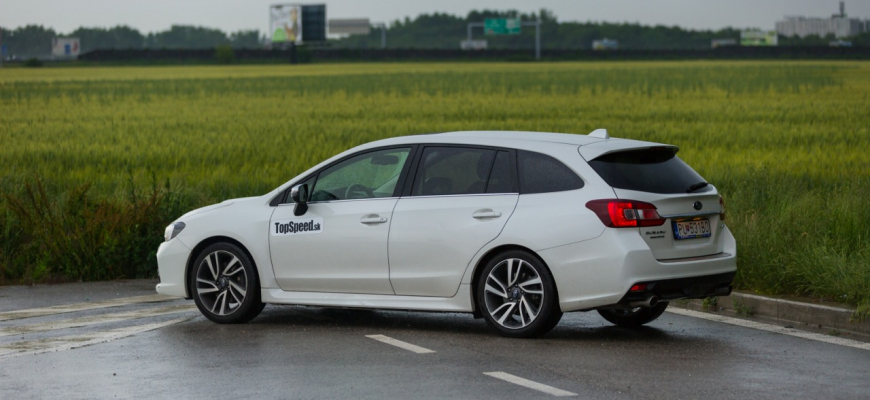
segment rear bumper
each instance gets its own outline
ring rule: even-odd
[[[660,301],[667,301],[681,299],[691,299],[704,298],[712,296],[726,296],[730,294],[732,289],[731,285],[736,272],[675,279],[669,279],[645,282],[637,282],[644,285],[646,289],[639,291],[628,291],[618,303],[625,304],[643,301],[654,295]]]
[[[683,259],[657,260],[642,237],[635,231],[624,229],[606,229],[602,235],[591,240],[539,251],[538,253],[548,265],[555,279],[561,308],[564,312],[595,309],[620,304],[633,285],[639,283],[653,283],[667,296],[660,300],[705,297],[730,285],[736,272],[736,243],[730,231],[725,227],[722,232],[723,252],[716,255]]]

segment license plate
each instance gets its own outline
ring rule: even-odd
[[[701,220],[681,221],[674,221],[673,224],[674,236],[676,240],[711,237],[711,232],[710,223],[708,219],[699,219]]]

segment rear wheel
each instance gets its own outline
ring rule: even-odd
[[[638,327],[653,321],[663,314],[669,303],[665,302],[658,302],[655,306],[650,308],[638,307],[630,309],[601,309],[597,310],[600,315],[608,321],[618,326],[631,328]]]
[[[265,305],[260,301],[260,287],[257,272],[252,262],[239,247],[229,243],[216,243],[209,246],[199,254],[190,272],[191,293],[198,308],[205,317],[217,323],[245,323],[257,316],[263,309]]]
[[[477,305],[488,324],[500,334],[509,337],[526,338],[542,335],[553,329],[562,317],[554,282],[549,271],[539,259],[523,251],[510,251],[501,254],[494,258],[485,266],[476,288]]]

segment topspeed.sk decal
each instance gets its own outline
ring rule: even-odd
[[[310,218],[304,218],[276,221],[272,221],[270,227],[271,235],[274,236],[312,234],[322,233],[323,229],[323,219],[320,217],[314,217]]]

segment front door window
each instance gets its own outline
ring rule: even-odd
[[[410,148],[394,148],[365,153],[343,161],[321,172],[316,179],[312,193],[311,202],[340,200],[394,197],[398,179],[410,152]]]

